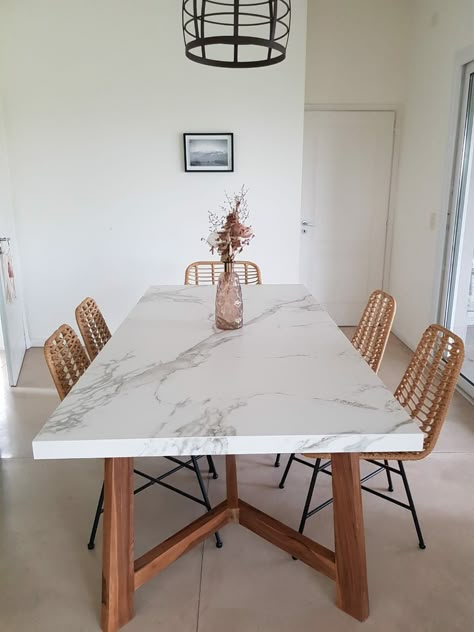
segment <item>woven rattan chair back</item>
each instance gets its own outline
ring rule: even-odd
[[[97,304],[93,298],[88,297],[79,304],[75,310],[76,320],[90,358],[92,360],[96,357],[111,337],[111,333]]]
[[[395,393],[395,397],[409,412],[412,418],[420,423],[420,427],[425,435],[423,453],[405,453],[405,460],[415,460],[425,457],[434,449],[449,407],[463,363],[464,355],[464,345],[462,340],[452,332],[439,325],[433,324],[426,329],[415,351],[411,361]]]
[[[191,263],[185,270],[185,285],[213,285],[217,284],[220,274],[224,271],[224,264],[219,261],[199,261]],[[261,275],[259,267],[255,263],[248,261],[234,261],[234,270],[238,276],[241,283],[246,285],[251,284],[261,284]]]
[[[69,392],[89,366],[90,362],[78,336],[70,326],[63,324],[49,337],[44,346],[45,359],[58,392],[60,399],[64,399]]]
[[[383,357],[390,333],[396,309],[396,301],[392,296],[381,290],[375,290],[370,296],[359,323],[352,338],[352,343],[373,370],[377,372]]]

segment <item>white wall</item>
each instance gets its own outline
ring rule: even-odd
[[[294,1],[292,27],[287,62],[268,69],[224,70],[195,65],[184,57],[181,29],[180,1],[174,0],[80,0],[65,2],[61,0],[5,0],[0,7],[0,56],[3,65],[6,123],[11,159],[29,331],[33,343],[40,344],[60,322],[72,322],[75,305],[87,294],[96,297],[113,329],[150,283],[182,283],[186,263],[209,256],[200,238],[207,235],[207,211],[221,205],[225,189],[231,192],[245,183],[249,188],[251,219],[257,236],[245,255],[261,264],[265,282],[295,282],[298,276],[300,195],[306,23],[306,0]],[[182,165],[182,133],[188,131],[234,131],[237,172],[233,174],[185,174]]]
[[[306,103],[329,104],[399,104],[404,99],[405,89],[412,0],[308,0],[308,20],[306,98]]]
[[[394,331],[413,348],[428,324],[436,320],[435,297],[439,288],[440,232],[444,232],[446,211],[443,195],[451,166],[448,161],[451,107],[453,96],[453,78],[456,52],[474,42],[474,0],[308,0],[308,25],[306,91],[306,102],[312,104],[384,106],[399,104],[396,147],[401,133],[400,163],[392,188],[394,227],[389,290],[397,297],[398,307]]]
[[[408,68],[412,45],[412,17],[414,0],[308,0],[308,16],[306,90],[305,98],[307,105],[343,109],[388,109],[396,111],[396,131],[394,141],[394,152],[387,247],[387,259],[385,267],[384,289],[390,290],[390,257],[393,217],[396,212],[398,162],[400,145],[400,132],[403,127],[403,113],[407,87]],[[380,209],[384,215],[387,209]]]
[[[451,113],[456,53],[462,48],[474,43],[474,0],[416,0],[413,7],[413,44],[408,66],[408,89],[406,99],[392,259],[391,290],[397,298],[398,306],[395,330],[410,346],[414,346],[427,325],[436,319],[435,296],[438,289],[437,270],[440,258],[440,231],[444,234],[446,211],[443,193],[450,174],[448,155]]]
[[[295,281],[298,273],[302,103],[337,104],[404,104],[403,135],[399,181],[393,192],[396,202],[395,229],[390,288],[399,300],[395,331],[412,346],[432,318],[439,251],[438,247],[445,179],[455,52],[474,40],[474,0],[309,0],[306,97],[304,91],[305,0],[293,1],[294,18],[287,62],[271,69],[234,71],[200,67],[184,59],[180,28],[180,3],[175,0],[80,0],[5,0],[0,6],[0,58],[2,63],[7,127],[29,327],[34,342],[40,343],[59,322],[72,320],[72,307],[88,293],[97,297],[114,328],[148,283],[181,282],[184,266],[190,259],[207,257],[206,247],[198,240],[207,233],[207,210],[219,206],[225,189],[232,191],[245,182],[249,187],[253,223],[258,235],[247,254],[262,265],[265,281]],[[235,131],[237,172],[233,174],[183,174],[181,136],[182,131]]]

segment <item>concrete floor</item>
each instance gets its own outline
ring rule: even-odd
[[[428,549],[419,551],[409,512],[366,493],[364,503],[370,594],[370,617],[363,626],[335,608],[333,583],[242,528],[230,525],[222,532],[225,547],[218,551],[211,540],[193,550],[135,593],[136,617],[125,629],[131,632],[218,632],[288,632],[294,630],[324,629],[339,632],[362,630],[369,632],[467,632],[474,621],[474,408],[460,396],[456,394],[435,453],[423,461],[406,465]],[[40,348],[28,351],[19,387],[9,390],[3,366],[0,371],[0,504],[0,631],[5,632],[92,632],[100,629],[101,545],[91,552],[85,547],[103,471],[99,461],[32,461],[31,440],[58,402]],[[273,469],[271,456],[239,457],[241,496],[292,526],[297,526],[310,471],[297,464],[293,467],[285,491],[276,487],[282,471]],[[200,514],[200,507],[164,489],[152,488],[136,497],[136,550],[137,556]],[[391,338],[380,375],[394,389],[408,361],[410,352],[396,339]],[[330,507],[311,518],[306,534],[332,547],[332,513]],[[208,483],[214,503],[224,497],[224,462],[216,460],[222,478]],[[165,467],[162,459],[146,459],[140,466],[147,471],[160,473]],[[316,492],[317,500],[326,499],[330,493],[328,477],[322,477]],[[195,491],[195,480],[185,471],[177,476],[183,487]],[[397,497],[403,498],[400,479],[395,481]],[[384,488],[384,477],[373,480],[374,487]]]

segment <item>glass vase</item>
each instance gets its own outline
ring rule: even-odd
[[[224,270],[221,274],[218,281],[216,296],[215,313],[215,319],[217,328],[224,330],[231,330],[241,328],[243,324],[243,307],[241,287],[238,275],[234,271],[232,262],[224,262]]]

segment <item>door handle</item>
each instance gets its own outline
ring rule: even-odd
[[[307,222],[306,220],[302,220],[301,225],[305,227],[314,227],[314,224]]]

